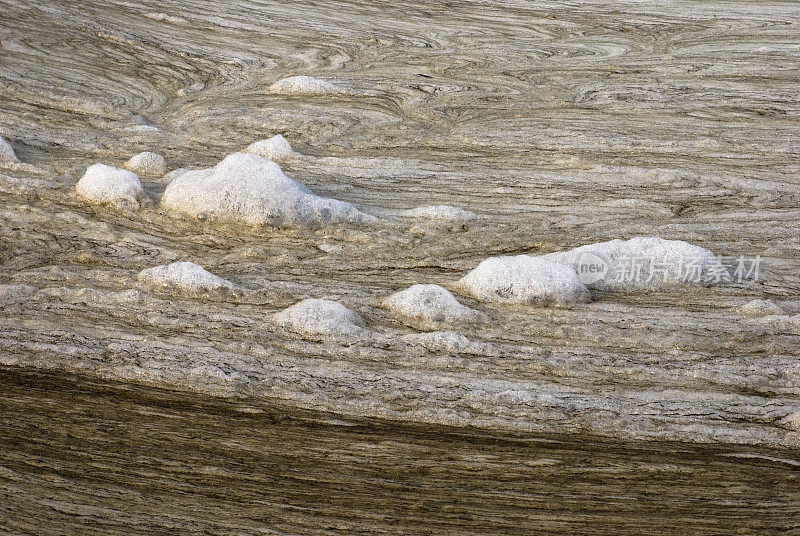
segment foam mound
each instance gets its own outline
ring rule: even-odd
[[[679,240],[667,240],[656,237],[636,237],[626,241],[617,239],[606,242],[586,245],[571,250],[543,255],[538,258],[566,265],[574,269],[583,283],[589,288],[613,290],[649,289],[678,284],[708,284],[722,281],[728,277],[728,273],[711,251]]]
[[[177,289],[195,293],[200,293],[227,288],[236,288],[233,283],[213,274],[197,264],[190,262],[176,262],[171,264],[158,266],[143,270],[137,275],[140,281],[154,288],[169,289]]]
[[[166,173],[161,177],[161,181],[168,183],[180,176],[190,171],[189,169],[185,168],[177,168]]]
[[[315,195],[308,188],[285,175],[276,163],[253,154],[234,153],[212,168],[184,172],[169,183],[161,199],[161,205],[166,211],[179,215],[225,222],[279,226],[297,224],[350,223],[365,223],[373,218],[361,212],[348,203]]]
[[[800,410],[785,416],[781,421],[784,426],[793,430],[800,432]]]
[[[92,204],[111,204],[122,205],[129,204],[138,208],[143,198],[143,191],[142,186],[137,175],[130,171],[98,163],[89,167],[76,185],[76,193],[78,197]]]
[[[758,299],[754,299],[741,306],[739,310],[744,315],[757,317],[775,315],[784,315],[786,312],[777,304],[771,300]]]
[[[243,152],[254,154],[267,159],[275,161],[279,161],[293,155],[294,151],[289,143],[283,136],[279,134],[265,140],[261,140],[253,143],[246,148]]]
[[[4,160],[13,162],[18,161],[14,150],[10,143],[6,140],[0,136],[0,161]]]
[[[140,175],[151,176],[163,176],[167,171],[165,158],[159,154],[152,152],[142,152],[135,155],[122,165],[124,168]]]
[[[269,90],[274,93],[308,95],[318,95],[334,93],[341,91],[337,86],[324,80],[308,76],[291,76],[277,81],[270,86]]]
[[[405,323],[413,327],[423,330],[441,330],[443,326],[461,323],[473,322],[479,319],[480,313],[458,302],[451,292],[440,286],[432,284],[415,284],[405,290],[393,294],[384,300],[384,306],[390,311],[399,317]]]
[[[337,302],[323,299],[306,299],[274,315],[273,320],[284,329],[304,335],[314,336],[335,335],[354,335],[364,328],[364,321],[357,313]]]
[[[488,302],[539,305],[554,305],[563,306],[590,301],[590,294],[573,269],[566,265],[527,255],[491,257],[485,260],[456,283],[456,287],[461,291],[479,300]]]

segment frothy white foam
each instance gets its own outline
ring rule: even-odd
[[[573,269],[568,266],[540,258],[523,255],[494,257],[482,261],[478,266],[457,282],[456,286],[464,292],[481,301],[539,305],[566,305],[590,301],[590,294]]]
[[[800,432],[800,409],[784,417],[781,422],[785,426],[793,430]]]
[[[13,162],[18,161],[14,150],[10,143],[6,140],[0,136],[0,160],[12,161]]]
[[[316,95],[329,94],[341,91],[336,85],[321,79],[308,76],[291,76],[280,80],[271,85],[269,89],[272,93],[293,94]]]
[[[458,302],[451,292],[440,286],[432,284],[416,284],[407,289],[391,295],[383,302],[386,308],[400,317],[403,322],[419,329],[428,330],[440,330],[444,326],[452,324],[472,322],[480,318],[480,313]]]
[[[182,25],[188,24],[187,20],[181,17],[171,15],[161,12],[149,12],[144,15],[153,20],[161,22],[166,22],[171,24]]]
[[[740,307],[739,311],[743,314],[756,317],[774,315],[784,315],[785,311],[777,304],[770,300],[756,299],[748,302]]]
[[[135,155],[122,165],[125,168],[140,175],[151,176],[160,176],[166,174],[166,161],[162,155],[152,152],[142,152]]]
[[[195,293],[199,293],[226,288],[236,288],[233,283],[211,273],[201,266],[191,262],[176,262],[171,264],[158,266],[142,270],[138,275],[139,280],[152,287],[168,289],[178,289]]]
[[[282,135],[278,134],[268,139],[258,141],[253,143],[246,148],[243,152],[254,154],[275,161],[279,161],[293,155],[294,151],[289,143]]]
[[[359,223],[370,221],[372,217],[361,212],[348,203],[315,195],[308,188],[285,175],[276,163],[253,154],[234,153],[212,168],[186,172],[176,177],[167,187],[161,200],[162,207],[172,213],[196,218],[259,225],[277,225],[340,223],[346,222]]]
[[[477,218],[477,214],[455,207],[447,205],[427,205],[404,211],[402,215],[420,221],[420,223],[445,228],[452,231],[461,230],[466,230],[469,223]]]
[[[577,272],[587,287],[610,290],[650,289],[683,283],[690,284],[706,284],[712,282],[714,277],[728,275],[724,267],[710,250],[678,240],[667,240],[656,237],[636,237],[626,241],[617,239],[606,242],[586,245],[566,251],[543,255],[538,258],[567,265]]]
[[[284,329],[304,335],[316,336],[325,335],[353,335],[359,333],[364,327],[364,321],[357,313],[337,302],[323,299],[306,299],[274,315],[274,321]]]
[[[143,198],[143,190],[137,175],[130,171],[98,163],[89,167],[85,173],[76,185],[76,193],[78,197],[92,204],[113,204],[122,205],[129,204],[138,208]]]

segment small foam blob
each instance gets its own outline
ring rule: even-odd
[[[161,182],[169,183],[176,178],[190,171],[190,169],[184,168],[177,168],[164,174],[161,178]]]
[[[167,169],[164,157],[157,153],[151,152],[142,152],[135,155],[122,165],[123,167],[139,175],[150,176],[161,176],[165,174]]]
[[[590,294],[573,269],[568,266],[543,259],[526,255],[493,257],[485,260],[455,284],[458,289],[479,300],[488,302],[535,305],[552,305],[563,306],[590,301]]]
[[[460,333],[451,331],[433,331],[435,332],[410,334],[400,337],[402,341],[408,344],[421,346],[431,352],[456,353],[475,351],[478,346]]]
[[[348,203],[315,195],[307,187],[285,175],[276,163],[253,154],[234,153],[212,168],[185,172],[173,179],[166,188],[161,200],[161,206],[168,212],[194,218],[253,225],[270,225],[279,226],[296,224],[353,223],[365,223],[373,219]]]
[[[800,410],[799,410],[785,416],[781,421],[783,425],[792,430],[800,432]]]
[[[777,304],[771,300],[757,299],[748,302],[740,307],[739,311],[743,314],[756,317],[774,315],[784,315],[785,311]]]
[[[289,143],[282,135],[278,134],[268,139],[255,142],[248,146],[243,152],[248,153],[255,154],[264,158],[275,161],[279,161],[287,158],[293,155],[294,151]]]
[[[76,185],[76,193],[78,197],[92,204],[111,204],[122,205],[129,204],[138,208],[143,199],[143,190],[138,176],[133,172],[99,163],[89,167]]]
[[[18,160],[15,153],[14,149],[8,141],[1,137],[0,138],[0,161],[6,161],[15,162]]]
[[[227,288],[236,288],[233,283],[211,273],[201,266],[191,262],[176,262],[168,265],[161,265],[143,270],[137,275],[140,281],[154,288],[183,290],[193,293],[200,293]]]
[[[38,290],[37,288],[26,284],[0,284],[0,308],[25,301]]]
[[[182,25],[188,24],[187,20],[181,17],[171,15],[161,12],[149,12],[144,15],[153,20],[161,22],[166,22],[171,24]]]
[[[335,335],[344,336],[358,334],[365,326],[363,319],[357,313],[337,302],[323,299],[306,299],[274,315],[274,321],[284,329],[304,335],[314,336]]]
[[[336,85],[321,79],[308,76],[291,76],[277,81],[270,86],[269,90],[274,93],[305,95],[321,95],[339,92],[340,90]]]
[[[335,254],[340,253],[344,251],[344,247],[338,244],[322,243],[317,246],[318,249],[323,252],[329,254]]]
[[[539,258],[569,266],[573,269],[588,288],[615,290],[654,289],[664,286],[680,284],[709,284],[723,281],[730,275],[710,250],[679,240],[667,240],[657,237],[636,237],[626,241],[617,239],[606,242],[586,245],[566,251],[543,255]]]
[[[795,333],[800,332],[800,314],[796,314],[792,315],[788,314],[768,314],[764,316],[759,316],[753,320],[759,324],[770,329],[785,330]]]
[[[125,127],[124,126],[124,130],[134,132],[146,133],[157,132],[160,130],[157,126],[145,124],[136,124],[138,125],[133,125]]]
[[[403,322],[413,327],[424,330],[441,330],[443,326],[454,324],[474,322],[480,318],[480,313],[458,302],[451,292],[438,285],[432,284],[416,284],[405,290],[393,294],[384,300],[384,306],[390,311],[400,317]]]
[[[477,218],[477,214],[455,207],[447,205],[429,205],[415,208],[403,212],[404,216],[420,221],[426,224],[445,228],[451,231],[466,230],[469,223]]]

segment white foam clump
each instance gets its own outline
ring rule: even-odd
[[[4,160],[14,162],[18,160],[15,153],[14,149],[8,141],[1,137],[0,138],[0,161]]]
[[[161,22],[165,22],[173,24],[180,25],[188,24],[187,20],[181,17],[169,15],[165,13],[159,12],[149,12],[144,15],[153,20]]]
[[[277,81],[270,86],[269,90],[275,93],[292,94],[319,95],[339,92],[341,90],[336,85],[321,79],[308,76],[291,76]]]
[[[761,325],[770,329],[787,330],[794,333],[800,333],[800,314],[796,314],[792,315],[788,314],[767,314],[754,319]]]
[[[142,270],[138,275],[139,280],[153,287],[167,289],[179,289],[195,293],[207,292],[227,288],[236,288],[234,284],[227,280],[213,274],[201,266],[191,262],[176,262],[168,265],[162,265]]]
[[[800,409],[784,417],[781,421],[783,425],[795,431],[800,432]]]
[[[160,176],[166,174],[166,162],[163,156],[157,153],[147,151],[136,154],[123,164],[124,168],[141,175]]]
[[[123,204],[127,203],[139,207],[143,197],[143,190],[138,176],[133,172],[99,163],[90,166],[76,185],[76,193],[78,197],[94,204]]]
[[[414,327],[425,330],[440,330],[443,326],[451,324],[473,322],[480,318],[480,313],[458,302],[451,292],[440,286],[433,284],[415,284],[407,289],[393,294],[384,300],[384,305],[388,310],[397,315],[406,323]]]
[[[727,277],[728,273],[711,251],[680,240],[667,240],[656,237],[636,237],[626,241],[617,239],[600,243],[586,245],[566,251],[547,254],[537,257],[542,259],[567,265],[577,272],[588,288],[612,290],[650,289],[677,284],[705,284],[714,282],[714,276]]]
[[[491,257],[485,260],[455,284],[458,289],[482,301],[537,305],[568,305],[590,301],[590,294],[573,269],[566,265],[527,255]]]
[[[337,302],[323,299],[306,299],[274,315],[273,320],[286,330],[305,335],[315,336],[326,335],[353,335],[360,332],[365,326],[363,319],[357,313]]]
[[[258,141],[251,144],[243,151],[247,153],[255,154],[264,158],[275,161],[279,161],[293,155],[294,151],[288,141],[282,135],[278,134],[268,139]]]
[[[771,300],[758,299],[754,299],[741,306],[739,310],[742,313],[749,316],[757,316],[784,315],[785,311],[777,304]]]
[[[176,178],[190,171],[190,169],[184,168],[177,168],[164,174],[160,181],[169,183]]]
[[[404,211],[403,215],[417,220],[421,220],[427,223],[445,227],[452,231],[458,228],[465,230],[469,222],[477,218],[477,214],[455,207],[447,205],[427,205]]]
[[[276,163],[253,154],[234,153],[212,168],[185,172],[176,177],[166,188],[161,200],[162,207],[169,212],[197,218],[254,225],[275,225],[337,223],[349,222],[362,224],[373,219],[348,203],[315,195],[305,186],[286,176]]]

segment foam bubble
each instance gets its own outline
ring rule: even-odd
[[[323,299],[306,299],[274,315],[274,321],[286,330],[305,335],[315,336],[324,335],[353,335],[359,333],[364,327],[364,321],[357,313],[337,302]]]
[[[225,288],[236,288],[233,283],[211,273],[201,266],[191,262],[176,262],[168,265],[162,265],[142,270],[138,275],[139,280],[152,287],[166,289],[178,289],[194,293],[199,293],[217,290]]]
[[[275,225],[341,223],[345,222],[364,223],[373,219],[348,203],[315,195],[308,188],[285,175],[276,163],[253,154],[234,153],[212,168],[185,172],[176,177],[167,187],[161,200],[162,207],[172,213],[196,218],[259,225]]]
[[[168,183],[172,181],[176,178],[192,170],[184,168],[177,168],[164,174],[161,178],[161,182],[165,182]]]
[[[120,205],[129,204],[138,208],[144,197],[142,187],[137,175],[130,171],[98,163],[90,166],[76,185],[76,193],[78,197],[92,204],[115,204]]]
[[[166,174],[166,161],[162,155],[152,152],[142,152],[135,155],[122,165],[125,168],[140,175],[151,176],[160,176]]]
[[[524,255],[491,257],[483,261],[474,269],[455,284],[459,289],[481,301],[539,305],[567,305],[590,301],[590,294],[573,269],[568,266],[540,258]]]
[[[800,410],[799,410],[785,416],[781,421],[784,426],[793,430],[800,432]]]
[[[319,95],[335,93],[341,91],[337,86],[324,80],[308,76],[291,76],[280,80],[272,84],[269,88],[272,93],[314,95]]]
[[[255,154],[264,158],[275,161],[279,161],[293,155],[294,151],[289,143],[282,135],[278,134],[268,139],[255,142],[248,146],[243,152],[248,153]]]
[[[439,227],[443,227],[451,231],[462,230],[466,230],[469,223],[477,218],[477,214],[455,207],[448,205],[429,205],[415,208],[402,212],[403,216],[418,220],[425,224]]]
[[[617,239],[606,242],[586,245],[566,251],[543,255],[538,258],[566,265],[576,271],[587,287],[611,290],[649,289],[682,283],[705,284],[713,282],[713,276],[727,277],[727,272],[712,252],[701,247],[677,240],[667,240],[656,237],[636,237],[626,241]]]
[[[432,284],[416,284],[407,289],[391,295],[384,302],[384,306],[393,313],[399,316],[404,323],[422,330],[440,330],[443,326],[460,323],[474,322],[480,318],[480,313],[458,302],[451,292],[440,286]]]
[[[739,311],[743,314],[750,316],[755,316],[784,315],[785,311],[777,304],[771,300],[757,299],[748,302],[740,307]]]
[[[14,162],[18,160],[15,153],[14,149],[8,141],[1,137],[0,138],[0,161],[4,160]]]
[[[9,284],[0,284],[0,308],[6,307],[6,306],[26,301],[29,297],[37,291],[37,288],[26,284],[17,284],[11,283]]]
[[[187,20],[181,17],[171,15],[161,12],[149,12],[144,15],[153,20],[161,22],[166,22],[171,24],[180,25],[184,25],[189,24]]]

